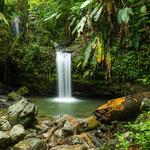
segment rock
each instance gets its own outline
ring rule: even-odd
[[[9,135],[2,131],[0,131],[0,148],[3,148],[8,146],[11,142],[11,140]]]
[[[13,126],[13,127],[10,132],[10,136],[13,142],[19,141],[23,139],[25,135],[25,130],[23,126],[18,124],[18,125]]]
[[[41,121],[41,124],[44,124],[48,126],[48,127],[51,126],[52,121],[54,121],[54,118],[52,116],[50,120],[45,120]]]
[[[146,110],[150,109],[150,98],[144,97],[146,98],[143,98],[141,105],[141,110]]]
[[[50,149],[52,150],[88,150],[88,147],[84,145],[78,145],[80,144],[76,145],[65,145],[57,146]]]
[[[15,92],[12,92],[8,94],[7,99],[9,101],[17,101],[21,100],[22,96]]]
[[[37,124],[39,125],[35,125],[35,128],[36,130],[42,132],[40,133],[44,133],[48,131],[49,127],[45,124]]]
[[[7,119],[5,118],[0,118],[0,130],[5,131],[7,131],[11,129],[11,125]]]
[[[69,142],[69,144],[73,145],[80,144],[84,144],[88,146],[90,148],[95,147],[93,143],[93,141],[90,136],[90,134],[84,132],[79,135],[72,135],[74,136],[70,137]]]
[[[69,133],[73,133],[76,129],[76,132],[81,132],[85,129],[83,129],[85,122],[84,120],[78,119],[71,116],[66,115],[62,117],[62,121],[64,118],[65,122],[63,128],[63,130],[67,131]]]
[[[63,138],[67,137],[68,133],[62,129],[59,129],[55,131],[54,134],[57,138]]]
[[[36,120],[35,118],[37,114],[38,111],[37,106],[33,105],[35,104],[29,103],[29,102],[25,100],[20,100],[22,101],[19,101],[13,105],[8,108],[8,119],[12,125],[19,124],[23,125],[24,126],[30,125],[29,124],[34,122]]]
[[[40,138],[40,136],[33,132],[34,133],[31,132],[27,134],[24,138],[24,139],[33,138]]]
[[[0,108],[8,108],[10,104],[4,99],[0,99]]]
[[[39,138],[29,138],[27,139],[26,139],[22,141],[21,141],[15,145],[14,144],[13,150],[46,150],[46,144],[43,142],[44,141]]]

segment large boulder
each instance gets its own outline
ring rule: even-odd
[[[16,125],[12,128],[10,132],[10,136],[13,142],[19,141],[23,139],[25,135],[25,130],[23,126],[18,124],[19,125]]]
[[[14,146],[13,149],[14,150],[46,150],[46,145],[42,139],[38,138],[27,138],[29,139],[24,139],[26,140],[21,141]]]
[[[24,100],[21,100],[16,103],[8,108],[8,119],[12,125],[21,124],[21,125],[26,126],[30,124],[31,123],[32,123],[36,120],[35,118],[38,112],[37,106],[33,105],[35,104],[30,103],[27,101],[23,99]]]
[[[3,148],[7,147],[11,142],[11,140],[10,136],[6,133],[2,131],[0,131],[0,149]]]

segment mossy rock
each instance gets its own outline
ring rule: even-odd
[[[22,96],[20,95],[16,92],[12,92],[8,94],[7,99],[9,101],[17,101],[21,100]]]

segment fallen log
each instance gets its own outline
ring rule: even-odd
[[[150,92],[142,92],[144,93],[140,93],[124,97],[121,97],[116,99],[110,100],[105,104],[101,106],[97,109],[96,110],[93,114],[96,116],[96,120],[103,123],[108,122],[110,122],[116,120],[120,121],[130,119],[137,116],[141,111],[144,105],[144,100],[147,99],[147,101],[150,101]]]

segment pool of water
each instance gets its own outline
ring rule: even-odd
[[[97,100],[93,99],[77,98],[62,100],[54,98],[50,98],[36,97],[32,97],[28,98],[35,104],[38,105],[39,110],[38,117],[49,117],[53,116],[66,114],[71,115],[75,117],[81,117],[79,118],[86,117],[92,114],[93,111],[101,105],[106,102],[106,100],[98,99]]]

